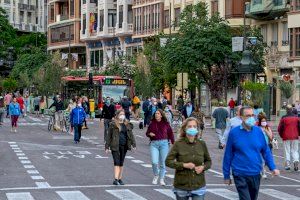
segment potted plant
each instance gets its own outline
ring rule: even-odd
[[[292,83],[288,80],[287,81],[285,80],[281,80],[279,86],[280,91],[281,89],[281,93],[287,100],[287,104],[289,104],[290,100],[290,99],[292,96],[294,91],[294,87]],[[286,114],[286,110],[283,108],[281,108],[279,112],[279,116],[281,117],[285,115]]]
[[[263,106],[264,94],[267,88],[267,84],[263,83],[254,82],[250,81],[246,81],[242,86],[243,90],[245,90],[244,101],[247,105],[252,106],[257,106],[258,108],[258,113],[263,112]]]

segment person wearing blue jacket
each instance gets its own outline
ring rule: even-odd
[[[78,100],[76,107],[71,111],[70,118],[70,122],[71,124],[74,128],[74,140],[76,144],[80,142],[82,126],[84,121],[86,117],[86,114],[80,100]]]
[[[9,105],[9,114],[11,118],[11,126],[12,124],[11,132],[17,132],[17,122],[21,112],[20,107],[20,106],[17,102],[17,101],[16,97],[14,97],[12,102]]]
[[[252,107],[242,107],[240,111],[241,116],[242,120],[242,125],[234,128],[230,131],[226,146],[225,153],[223,160],[223,170],[224,180],[225,184],[229,185],[231,184],[230,173],[230,169],[232,170],[232,174],[234,179],[235,185],[239,195],[239,200],[255,200],[258,198],[258,194],[260,185],[261,174],[262,168],[262,158],[264,159],[266,164],[272,173],[272,174],[276,176],[280,174],[274,163],[273,157],[264,137],[264,135],[260,127],[255,126],[256,122],[254,116]]]

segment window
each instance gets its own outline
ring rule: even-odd
[[[103,66],[103,51],[101,50],[94,50],[96,51],[91,51],[90,60],[90,66],[93,68],[100,68],[98,67]]]
[[[21,23],[24,22],[24,11],[20,11],[20,21]]]
[[[119,8],[119,28],[122,28],[123,18],[123,5],[120,5]]]
[[[277,23],[273,23],[272,26],[272,38],[271,45],[277,46],[278,44],[278,24]]]
[[[108,9],[108,27],[115,27],[116,23],[116,16],[117,18],[116,14],[116,10],[112,9]]]
[[[293,0],[292,5],[294,11],[300,10],[300,0]]]
[[[104,21],[104,10],[100,10],[100,14],[99,18],[100,16],[99,27],[100,31],[103,31]]]
[[[74,8],[75,4],[74,6],[74,0],[70,0],[70,16],[74,16]]]
[[[169,15],[170,15],[169,11],[170,12],[169,10],[165,10],[164,13],[164,28],[169,28],[170,26]]]
[[[211,2],[211,15],[213,15],[217,13],[218,13],[218,0],[214,0],[212,1]]]
[[[225,18],[239,18],[244,16],[244,10],[245,4],[244,6],[244,1],[229,0],[225,0]]]
[[[54,19],[54,4],[51,4],[50,7],[50,20],[53,21]]]
[[[253,1],[253,5],[262,4],[262,0],[253,0],[252,3]]]
[[[300,57],[300,28],[292,28],[294,29],[290,29],[290,56],[293,57]]]
[[[287,46],[288,44],[288,26],[287,22],[283,22],[282,25],[283,32],[282,35],[282,46]]]
[[[296,28],[295,31],[295,42],[296,40],[295,47],[295,56],[298,56],[296,57],[300,56],[300,28]]]
[[[27,22],[30,23],[32,23],[32,13],[30,12],[28,12],[27,18]]]
[[[179,26],[180,16],[180,8],[175,8],[175,19],[174,23],[175,27]]]
[[[263,42],[266,43],[267,43],[267,25],[261,25],[261,33],[263,37]]]
[[[283,4],[283,0],[273,0],[274,5],[277,6],[281,6]]]
[[[86,14],[83,14],[83,19],[82,30],[82,34],[85,34],[86,32]]]
[[[133,22],[133,14],[132,5],[128,5],[128,16],[127,20],[129,21],[126,21],[130,24],[134,23]]]
[[[66,26],[54,28],[51,29],[51,43],[62,42],[69,41],[69,34],[70,36],[70,40],[74,40],[74,25],[69,25],[71,26]]]

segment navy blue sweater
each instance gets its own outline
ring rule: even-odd
[[[233,175],[240,176],[252,176],[259,175],[262,170],[262,157],[263,157],[267,165],[272,172],[276,167],[274,163],[273,157],[269,148],[265,140],[264,135],[260,127],[254,126],[250,131],[246,131],[242,126],[238,126],[230,131],[227,143],[223,160],[223,171],[224,179],[230,179],[230,168],[232,168]]]

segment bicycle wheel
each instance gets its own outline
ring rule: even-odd
[[[51,130],[53,126],[53,118],[51,115],[48,122],[48,131],[52,131]]]

